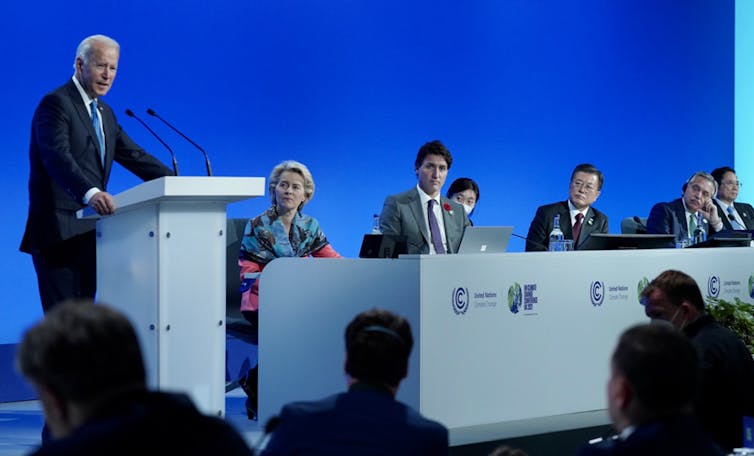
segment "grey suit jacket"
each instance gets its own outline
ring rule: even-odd
[[[526,251],[545,251],[549,246],[549,235],[553,228],[554,216],[560,214],[560,227],[565,239],[573,239],[573,229],[570,220],[570,211],[567,200],[559,202],[541,206],[537,210],[529,229],[527,236]],[[574,249],[579,249],[592,232],[609,233],[607,215],[590,206],[583,221],[579,238],[575,244]]]
[[[417,188],[412,189],[398,194],[389,196],[385,199],[380,218],[380,228],[384,234],[404,235],[407,239],[407,254],[424,254],[429,253],[429,243],[431,239],[426,226],[421,200]],[[462,206],[451,200],[441,196],[442,213],[447,245],[447,253],[457,253],[462,239],[465,228],[470,223]],[[445,208],[450,206],[451,210]]]
[[[45,96],[37,107],[33,118],[29,154],[30,161],[28,217],[20,251],[35,253],[95,228],[95,220],[77,220],[75,212],[84,206],[82,200],[85,193],[93,187],[106,191],[113,160],[117,162],[142,179],[147,180],[174,174],[171,170],[132,141],[120,127],[110,107],[102,99],[98,100],[105,132],[106,152],[103,166],[89,112],[72,80]]]
[[[733,205],[736,211],[739,214],[743,221],[747,230],[754,230],[754,208],[750,204],[734,202]],[[724,228],[726,230],[732,230],[733,228],[728,217],[728,214],[723,212],[721,207],[716,200],[713,200],[717,208],[718,213],[723,222]]]

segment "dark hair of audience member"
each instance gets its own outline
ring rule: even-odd
[[[666,270],[659,275],[653,280],[649,284],[641,293],[642,298],[647,297],[656,290],[662,291],[673,306],[680,306],[683,301],[687,301],[693,306],[700,311],[705,311],[705,303],[699,288],[693,278],[683,272],[676,270]]]
[[[345,329],[346,357],[345,371],[352,377],[366,383],[396,387],[407,374],[408,360],[413,344],[413,340],[410,326],[407,320],[390,312],[379,309],[373,309],[359,314]]]
[[[46,386],[69,400],[84,402],[102,395],[127,389],[146,389],[146,374],[137,336],[130,322],[123,314],[105,305],[95,304],[90,300],[70,300],[53,307],[40,322],[25,333],[18,347],[17,366],[21,373],[33,382]]]
[[[698,364],[697,353],[692,343],[681,333],[667,324],[640,324],[628,329],[621,335],[612,357],[613,368],[628,380],[640,407],[634,409],[634,424],[664,416],[682,413],[690,413],[697,387],[698,377]]]

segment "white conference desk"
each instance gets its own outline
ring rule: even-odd
[[[259,410],[262,423],[289,401],[317,399],[346,389],[344,372],[344,328],[357,313],[376,306],[394,311],[410,320],[415,340],[407,377],[402,383],[397,398],[450,428],[451,445],[455,445],[607,424],[605,393],[609,357],[619,334],[633,324],[647,321],[637,295],[645,283],[666,269],[679,269],[693,276],[704,294],[752,302],[751,289],[754,278],[754,248],[709,248],[612,251],[541,252],[480,255],[415,255],[394,259],[309,259],[287,258],[275,260],[262,272],[260,285]]]

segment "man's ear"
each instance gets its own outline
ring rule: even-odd
[[[632,388],[630,384],[624,376],[620,376],[615,379],[616,385],[613,393],[614,397],[613,398],[617,407],[621,410],[626,410],[631,404],[633,400],[633,392]]]
[[[35,385],[38,397],[41,404],[46,423],[49,427],[51,433],[54,437],[59,438],[66,435],[71,432],[70,415],[70,410],[67,401],[64,400],[63,396],[48,387],[39,385]]]

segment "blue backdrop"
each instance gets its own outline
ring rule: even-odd
[[[441,139],[455,155],[448,182],[463,175],[477,179],[482,195],[473,220],[478,225],[514,225],[514,232],[525,235],[537,205],[565,199],[570,171],[576,163],[591,162],[603,170],[607,180],[596,206],[610,216],[611,232],[619,232],[620,218],[647,214],[653,202],[678,197],[683,180],[695,171],[733,164],[734,0],[574,0],[478,0],[288,1],[254,0],[98,2],[76,12],[71,3],[43,1],[4,4],[0,48],[7,60],[0,81],[5,102],[0,137],[7,168],[0,187],[6,196],[1,241],[4,254],[0,274],[4,296],[0,318],[0,343],[16,342],[22,330],[41,315],[31,258],[17,251],[26,216],[29,122],[42,95],[71,78],[75,47],[83,37],[97,32],[112,36],[122,44],[120,67],[113,89],[106,97],[131,137],[169,164],[167,151],[122,111],[129,108],[142,115],[173,146],[183,175],[204,175],[203,158],[188,143],[143,113],[152,107],[209,151],[216,176],[267,176],[275,164],[290,157],[310,165],[317,187],[314,199],[304,210],[318,218],[336,250],[353,258],[385,196],[415,186],[413,162],[418,147],[428,140]],[[268,197],[231,205],[230,216],[253,216],[268,207]],[[116,194],[139,181],[117,168],[108,190]],[[524,241],[512,239],[510,251],[523,251]]]

